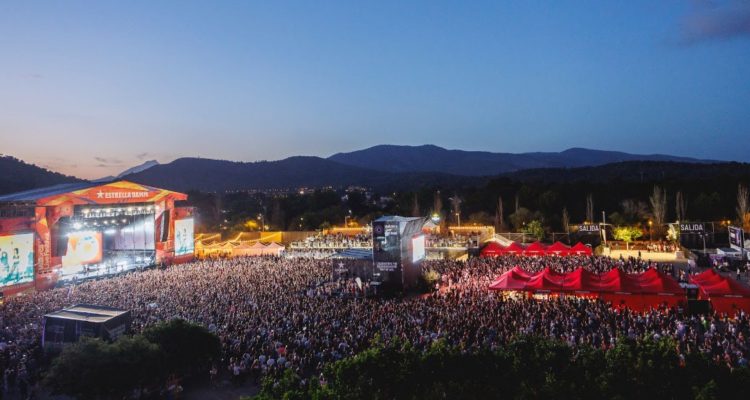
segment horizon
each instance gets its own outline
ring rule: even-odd
[[[750,162],[745,141],[750,134],[750,86],[746,66],[750,64],[750,1],[726,0],[715,2],[686,2],[609,4],[597,2],[552,5],[476,3],[456,4],[440,2],[351,4],[346,2],[277,4],[190,3],[182,2],[112,4],[77,2],[44,5],[10,1],[0,5],[0,37],[7,56],[0,69],[0,139],[3,153],[57,172],[90,180],[117,174],[150,159],[165,163],[184,156],[250,162],[300,156],[324,157],[385,144],[418,146],[427,142],[448,149],[510,153],[555,152],[574,147],[641,154],[661,154],[726,161]]]
[[[249,163],[282,161],[289,158],[296,157],[315,157],[326,159],[340,153],[350,153],[367,150],[377,147],[384,146],[409,147],[414,148],[432,146],[440,148],[449,151],[483,152],[513,154],[533,153],[535,151],[515,153],[510,153],[487,150],[471,150],[454,148],[450,148],[428,143],[429,144],[410,145],[380,144],[363,148],[340,152],[322,156],[301,154],[297,155],[292,155],[277,159],[247,160],[240,160],[213,158],[190,155],[185,155],[167,160],[163,162],[156,159],[149,159],[140,161],[136,164],[130,165],[126,165],[120,170],[116,170],[110,175],[87,177],[67,174],[63,172],[51,169],[47,166],[35,164],[27,160],[22,159],[11,154],[0,153],[0,157],[5,156],[13,157],[27,163],[36,165],[47,170],[85,180],[92,181],[111,178],[115,178],[122,173],[135,167],[139,167],[147,163],[155,161],[160,165],[168,164],[178,159],[189,158]],[[677,154],[647,153],[632,153],[624,152],[622,153],[644,156],[658,155],[689,158],[700,161],[734,162],[747,163],[747,161],[714,159],[705,159]],[[570,150],[579,149],[591,151],[612,152],[623,152],[619,150],[586,148],[584,147],[569,147],[564,149],[555,151],[548,151],[548,153],[562,153]]]

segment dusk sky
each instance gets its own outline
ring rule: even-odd
[[[750,0],[716,1],[598,1],[438,2],[277,1],[255,2],[182,1],[74,2],[0,1],[0,152],[68,174],[91,179],[112,174],[152,158],[165,163],[183,155],[246,161],[279,159],[294,155],[329,155],[379,144],[434,144],[449,148],[503,152],[556,151],[577,147],[750,161]]]

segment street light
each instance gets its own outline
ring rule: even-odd
[[[263,231],[264,229],[265,224],[264,215],[261,213],[259,213],[257,217],[258,220],[261,221],[260,226],[260,230]]]
[[[455,213],[455,214],[457,218],[458,227],[461,227],[460,213],[458,212]]]
[[[648,221],[649,229],[649,236],[650,242],[653,241],[652,236],[652,229],[653,221],[651,220]]]

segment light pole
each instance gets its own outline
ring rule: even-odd
[[[653,241],[652,234],[652,229],[653,221],[651,220],[648,221],[649,229],[649,241],[651,242]]]
[[[257,217],[258,220],[261,221],[260,227],[260,231],[263,232],[264,230],[265,223],[264,218],[264,216],[261,212]]]

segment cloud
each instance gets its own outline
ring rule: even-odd
[[[136,155],[136,158],[139,160],[144,160],[148,158],[154,158],[155,156],[154,154],[146,152],[144,152]]]
[[[692,11],[684,17],[681,25],[680,42],[687,45],[714,40],[726,40],[741,37],[750,37],[750,0],[727,0],[714,2],[708,1],[693,2]]]
[[[98,166],[115,166],[120,165],[124,162],[116,158],[111,158],[101,157],[95,156],[94,159],[95,160],[101,164]]]

